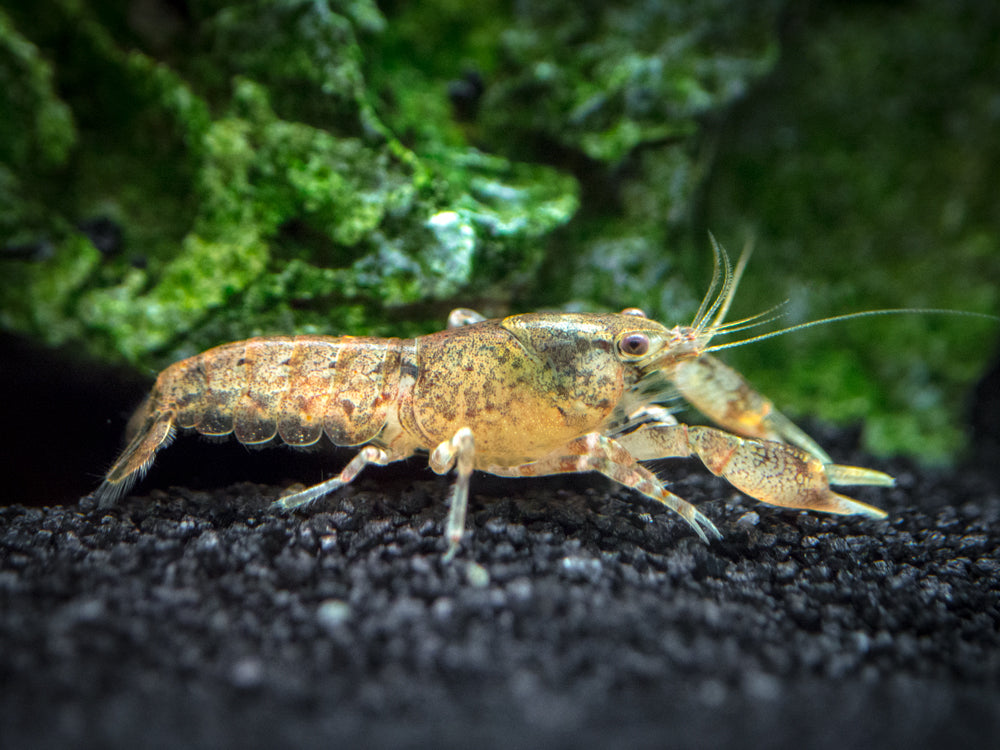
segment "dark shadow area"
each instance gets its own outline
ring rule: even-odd
[[[54,351],[4,333],[0,338],[0,393],[4,394],[0,414],[3,427],[5,478],[2,504],[18,503],[31,505],[75,503],[78,498],[94,489],[120,446],[125,422],[132,409],[139,404],[152,380],[147,381],[124,369],[101,365],[72,351]]]

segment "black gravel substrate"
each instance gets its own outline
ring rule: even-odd
[[[399,472],[373,472],[307,513],[281,517],[266,510],[279,488],[242,483],[211,491],[149,489],[110,511],[81,507],[0,508],[0,744],[7,748],[64,747],[583,747],[996,747],[1000,723],[1000,489],[987,473],[939,475],[900,464],[878,466],[898,475],[898,487],[849,493],[891,512],[885,523],[768,509],[737,494],[691,461],[663,465],[677,493],[699,504],[726,537],[706,547],[678,519],[597,477],[504,481],[476,474],[467,540],[452,564],[443,564],[441,529],[449,483],[414,465]],[[874,465],[841,449],[833,455]]]

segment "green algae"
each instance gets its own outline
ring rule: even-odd
[[[510,273],[529,274],[542,256],[541,238],[573,216],[577,203],[575,179],[543,165],[519,164],[464,146],[458,149],[431,148],[419,155],[396,139],[368,102],[356,32],[375,35],[385,24],[373,5],[278,2],[226,7],[198,5],[205,50],[190,50],[176,73],[167,64],[114,39],[115,25],[99,23],[105,14],[69,2],[57,4],[65,22],[77,28],[80,49],[96,75],[111,75],[123,101],[107,102],[113,125],[99,130],[92,123],[94,103],[81,103],[90,151],[81,148],[74,216],[50,206],[49,226],[61,222],[68,239],[42,239],[79,248],[87,239],[73,228],[81,217],[100,212],[124,223],[128,253],[102,259],[89,252],[91,274],[66,277],[55,263],[17,264],[15,285],[5,292],[4,324],[53,344],[77,339],[97,355],[153,368],[229,337],[285,332],[388,332],[400,306],[455,298],[464,289],[493,287]],[[33,297],[36,281],[54,276],[76,285],[73,304],[61,303],[62,319]],[[96,142],[109,131],[126,131],[118,143]],[[419,319],[408,324],[410,330],[439,324]],[[22,35],[15,36],[20,45],[35,50]]]
[[[997,161],[995,51],[986,41],[1000,26],[996,13],[970,3],[952,10],[927,2],[843,10],[816,4],[700,2],[394,3],[359,0],[227,2],[145,3],[126,16],[119,3],[54,0],[38,12],[0,1],[0,124],[0,327],[148,371],[216,344],[253,335],[287,333],[410,335],[438,328],[451,306],[475,306],[489,313],[528,309],[615,309],[637,305],[667,324],[690,321],[710,274],[709,229],[734,251],[751,237],[758,247],[733,313],[750,315],[790,298],[784,323],[874,307],[929,306],[997,312],[997,208],[984,164]],[[734,351],[729,359],[789,412],[864,423],[868,447],[941,458],[961,445],[962,390],[981,373],[995,327],[970,320],[915,317],[821,328]],[[122,241],[101,247],[86,228],[96,218],[119,226]]]

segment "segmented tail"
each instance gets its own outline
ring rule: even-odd
[[[158,450],[169,445],[175,434],[174,421],[175,415],[172,409],[164,412],[154,411],[146,415],[137,425],[134,420],[129,427],[136,427],[135,434],[121,454],[109,470],[104,481],[94,494],[100,507],[108,507],[112,505],[130,489],[138,479],[142,477],[151,465]],[[139,416],[145,409],[145,404],[136,415]]]

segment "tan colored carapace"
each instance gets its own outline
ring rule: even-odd
[[[308,446],[325,434],[335,445],[361,447],[337,477],[275,501],[283,510],[302,506],[350,482],[367,464],[388,464],[424,450],[435,473],[458,469],[446,529],[449,559],[457,551],[464,528],[470,476],[474,469],[512,478],[596,470],[679,513],[702,539],[720,535],[712,521],[671,491],[639,461],[695,455],[713,472],[753,498],[772,505],[883,518],[884,511],[833,492],[830,484],[892,485],[893,478],[878,471],[835,464],[819,446],[750,387],[738,373],[707,353],[712,336],[744,327],[747,321],[722,325],[746,258],[732,271],[723,251],[716,249],[717,273],[722,288],[713,299],[716,280],[692,325],[667,328],[633,308],[618,314],[525,314],[487,321],[471,310],[454,310],[447,330],[413,339],[308,336],[256,338],[217,347],[166,368],[128,425],[128,444],[95,494],[103,507],[114,503],[149,468],[158,449],[167,446],[178,428],[215,436],[233,434],[243,444],[261,444],[278,437],[292,446]],[[658,403],[678,394],[723,429],[680,424]]]

